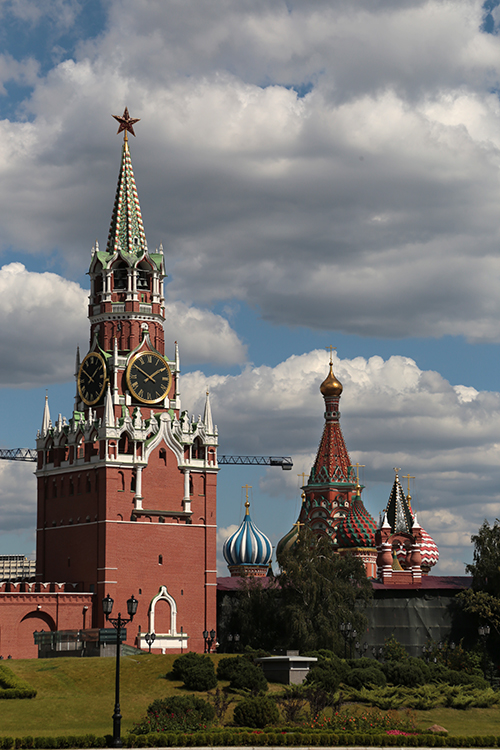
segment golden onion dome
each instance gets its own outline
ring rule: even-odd
[[[340,396],[343,390],[343,386],[333,373],[332,363],[330,363],[330,369],[329,373],[327,377],[323,382],[320,387],[320,391],[324,397]]]

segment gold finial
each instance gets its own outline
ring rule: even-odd
[[[331,346],[333,345],[330,345],[326,347],[326,351],[329,351],[330,353],[330,359],[329,363],[331,367],[333,364],[333,351],[336,351],[337,349],[338,348]]]
[[[396,467],[393,467],[394,472],[395,470],[396,478],[398,478],[398,472],[402,469],[399,467],[400,468]]]
[[[410,496],[410,481],[411,479],[415,479],[415,476],[412,476],[408,474],[409,475],[404,475],[402,476],[403,480],[405,477],[407,480],[407,494],[409,498]]]
[[[304,504],[306,500],[306,495],[304,491],[302,491],[301,496],[302,504]]]
[[[130,132],[135,138],[135,134],[133,126],[136,123],[140,121],[140,118],[130,118],[128,110],[128,107],[125,107],[123,115],[121,116],[111,115],[119,124],[119,128],[116,134],[120,134],[124,130],[124,142],[127,143],[128,141],[128,137],[127,133]]]
[[[248,490],[252,488],[253,487],[247,484],[242,487],[243,490],[244,488],[246,492],[246,496],[245,505],[246,511],[245,515],[248,516],[249,514],[249,510],[250,504],[248,498]]]
[[[306,483],[306,479],[307,473],[305,472],[303,472],[296,475],[300,478],[302,478],[302,485],[305,485]]]
[[[306,525],[298,520],[293,525],[293,527],[297,527],[297,531],[300,532],[300,527]]]
[[[361,488],[359,480],[359,468],[363,468],[366,466],[364,465],[363,465],[358,462],[352,466],[356,466],[356,495],[358,498],[361,494]]]
[[[365,465],[363,465],[358,462],[352,465],[356,467],[356,473],[357,483],[359,486],[359,468],[365,468]]]

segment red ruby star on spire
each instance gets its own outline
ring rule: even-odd
[[[127,131],[131,133],[135,138],[135,133],[133,127],[134,124],[140,121],[140,118],[130,118],[128,108],[126,106],[123,115],[121,116],[112,115],[113,118],[119,122],[119,128],[116,134],[119,134],[123,131],[125,131],[125,139],[127,139]]]

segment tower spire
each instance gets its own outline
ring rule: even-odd
[[[339,402],[343,387],[333,372],[332,354],[330,353],[329,373],[319,388],[325,400],[325,423],[323,433],[311,475],[315,481],[336,481],[349,482],[353,481],[350,457],[347,450],[340,425],[340,419]]]
[[[128,143],[127,132],[131,132],[134,136],[133,124],[139,119],[129,117],[127,107],[122,117],[114,116],[120,124],[118,133],[125,131],[120,170],[107,244],[108,255],[120,252],[124,255],[140,257],[147,251],[147,245],[137,190],[132,165]]]

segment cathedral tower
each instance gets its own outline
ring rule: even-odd
[[[303,488],[305,495],[298,521],[308,526],[317,534],[329,536],[336,544],[336,528],[348,513],[357,484],[356,477],[345,443],[340,424],[339,402],[343,388],[333,372],[333,363],[331,359],[329,373],[319,388],[325,402],[325,425],[315,461],[307,483]]]
[[[124,134],[121,164],[107,245],[102,252],[96,242],[91,255],[89,308],[90,334],[89,350],[81,361],[77,353],[75,407],[69,422],[60,415],[53,425],[46,400],[42,426],[37,438],[38,463],[37,580],[72,581],[82,590],[95,593],[94,627],[104,627],[101,600],[108,592],[122,608],[132,592],[140,600],[136,620],[140,626],[136,644],[143,647],[146,632],[156,632],[155,650],[204,650],[203,631],[216,628],[216,521],[217,429],[213,424],[208,392],[203,416],[191,417],[181,409],[179,351],[176,343],[172,357],[165,357],[163,280],[165,276],[163,248],[150,252],[147,245],[126,133],[133,133],[133,123],[127,111],[117,119]]]

